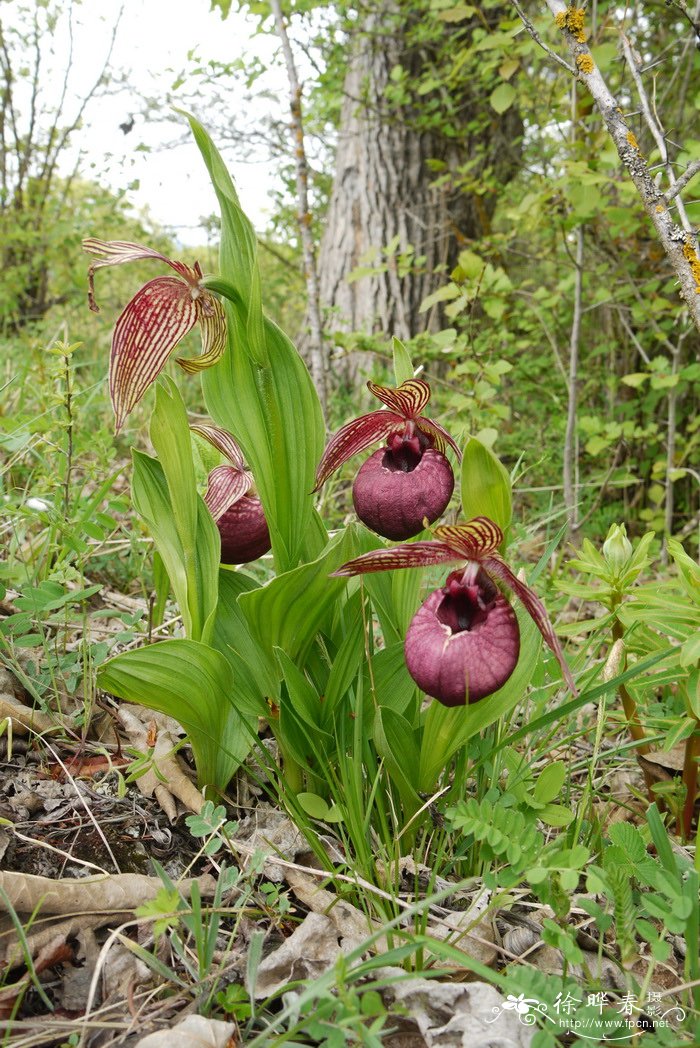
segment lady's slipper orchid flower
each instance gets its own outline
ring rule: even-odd
[[[232,436],[226,431],[216,426],[196,424],[190,427],[192,431],[207,441],[227,458],[229,463],[217,467],[208,474],[208,485],[204,500],[218,528],[221,539],[221,562],[225,564],[237,564],[248,563],[259,558],[271,548],[270,536],[261,501],[251,490],[253,482],[252,474],[246,469],[241,450]]]
[[[436,541],[423,541],[367,553],[341,566],[333,575],[348,576],[391,569],[425,566],[465,560],[465,566],[449,575],[444,586],[430,595],[416,613],[407,631],[404,648],[407,667],[412,677],[423,691],[447,706],[456,706],[480,700],[497,690],[508,680],[518,661],[520,643],[518,622],[512,607],[496,585],[497,581],[505,584],[521,601],[560,663],[566,681],[573,693],[577,694],[574,682],[544,605],[532,590],[514,574],[496,550],[504,538],[500,528],[488,518],[478,517],[462,525],[440,526],[435,529]]]
[[[408,539],[423,530],[425,520],[431,523],[440,516],[448,504],[454,487],[454,475],[444,452],[448,443],[460,457],[459,449],[448,433],[437,423],[421,414],[430,399],[430,386],[422,379],[410,379],[394,389],[367,382],[368,388],[388,409],[369,413],[346,424],[330,440],[317,470],[315,491],[348,459],[384,438],[387,445],[373,454],[362,466],[353,484],[353,503],[358,517],[373,531],[392,540]]]
[[[106,242],[93,238],[83,240],[84,251],[97,257],[88,268],[88,297],[91,310],[99,312],[94,293],[94,273],[98,268],[146,259],[156,259],[171,267],[179,275],[157,277],[147,282],[127,305],[116,322],[111,347],[109,379],[110,393],[116,417],[116,431],[120,430],[125,419],[163,369],[170,353],[186,334],[199,322],[202,336],[202,354],[194,359],[178,358],[178,363],[187,373],[195,373],[216,363],[224,352],[226,343],[225,315],[221,302],[202,286],[203,273],[197,261],[193,268],[151,249],[132,243],[117,241]]]

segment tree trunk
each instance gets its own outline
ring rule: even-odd
[[[450,131],[424,119],[430,96],[414,97],[408,94],[428,63],[437,64],[436,44],[417,44],[416,26],[420,18],[432,18],[426,6],[402,2],[369,14],[349,45],[350,52],[336,157],[336,169],[319,261],[320,293],[328,331],[383,332],[403,339],[444,326],[441,306],[420,313],[421,301],[445,281],[461,247],[487,233],[496,200],[495,192],[487,193],[481,174],[488,166],[498,182],[506,181],[516,170],[522,124],[517,113],[509,111],[499,117],[490,107],[482,84],[473,87],[468,68],[461,76],[458,99],[450,95],[461,126]],[[407,97],[396,103],[396,70],[402,70]],[[469,160],[468,182],[480,192],[468,192],[459,183]],[[347,279],[358,267],[368,274]]]

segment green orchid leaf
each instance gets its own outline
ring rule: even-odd
[[[259,583],[244,571],[220,568],[219,597],[211,641],[213,647],[220,651],[229,662],[233,675],[233,692],[236,706],[264,718],[269,712],[269,701],[279,704],[279,684],[277,667],[269,653],[259,645],[251,635],[247,620],[237,601],[241,594],[259,590]]]
[[[276,577],[262,588],[241,595],[239,602],[248,622],[252,635],[271,656],[273,647],[281,647],[297,664],[302,664],[315,635],[330,618],[336,604],[343,599],[347,579],[328,577],[331,573],[364,546],[360,530],[351,526],[337,536],[317,559]]]
[[[306,367],[292,343],[276,325],[263,315],[255,233],[240,206],[233,183],[219,154],[204,128],[192,117],[187,118],[210,175],[221,208],[222,224],[220,263],[222,282],[232,290],[225,305],[228,325],[228,350],[221,361],[202,375],[205,400],[213,419],[235,436],[254,475],[269,525],[276,569],[283,573],[297,566],[300,559],[320,553],[326,532],[318,527],[311,493],[315,483],[315,471],[324,448],[324,426],[319,400]]]
[[[182,616],[184,629],[188,638],[198,640],[211,631],[216,604],[218,566],[220,542],[217,529],[202,499],[197,495],[194,539],[189,542],[187,552],[179,532],[166,476],[160,463],[144,453],[133,450],[133,464],[132,493],[135,509],[146,523],[153,538]]]
[[[191,621],[191,638],[208,642],[218,597],[218,579],[220,559],[220,540],[218,531],[209,511],[197,491],[190,433],[186,409],[175,383],[168,378],[159,380],[156,389],[156,401],[151,420],[150,435],[167,483],[171,512],[180,541],[187,587],[187,600]]]
[[[461,497],[464,514],[467,520],[481,516],[487,517],[499,526],[505,536],[512,517],[512,500],[510,479],[507,471],[495,454],[475,437],[471,437],[468,441],[463,453],[461,479]]]
[[[402,383],[414,377],[414,368],[409,354],[402,342],[397,338],[393,336],[392,343],[393,366],[396,384],[398,388]]]
[[[173,639],[118,655],[99,668],[98,677],[99,686],[119,697],[173,717],[187,732],[193,749],[200,787],[213,786],[222,791],[251,749],[258,721],[234,707],[231,667],[222,654],[209,646],[193,640]]]
[[[374,741],[378,753],[385,763],[388,772],[399,793],[406,817],[410,818],[421,806],[422,802],[415,788],[415,774],[419,761],[419,751],[413,728],[408,720],[398,713],[391,709],[379,707],[374,722]]]

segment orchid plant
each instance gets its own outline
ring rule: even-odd
[[[261,501],[253,490],[253,475],[246,467],[241,450],[232,435],[220,427],[212,425],[195,424],[190,427],[191,431],[201,437],[228,459],[228,463],[214,468],[208,475],[208,484],[204,500],[217,526],[221,539],[221,563],[231,565],[248,563],[257,559],[269,551],[271,547],[270,535]]]
[[[175,382],[159,377],[150,431],[157,458],[134,451],[134,504],[149,528],[182,616],[184,634],[118,655],[100,668],[99,682],[114,695],[164,711],[179,720],[190,735],[202,787],[222,791],[257,740],[258,719],[264,718],[276,740],[281,765],[272,773],[295,814],[342,821],[367,872],[376,859],[367,837],[391,826],[391,841],[416,833],[425,807],[419,792],[432,791],[440,779],[461,790],[468,778],[450,773],[468,741],[508,713],[523,699],[540,655],[540,634],[556,654],[570,688],[574,684],[542,602],[510,569],[500,553],[510,518],[510,478],[491,451],[472,437],[464,451],[461,476],[462,501],[474,519],[465,525],[436,527],[434,540],[386,548],[377,534],[397,542],[413,537],[445,512],[456,480],[446,451],[461,452],[444,427],[424,414],[430,398],[430,384],[416,376],[405,348],[394,340],[395,387],[368,384],[384,407],[345,424],[324,448],[324,424],[316,391],[296,348],[264,313],[255,237],[219,154],[201,125],[189,120],[214,185],[222,212],[221,273],[215,278],[140,246],[88,239],[90,295],[95,269],[137,259],[156,258],[178,274],[154,279],[137,293],[117,321],[109,367],[118,428],[161,370],[178,340],[198,321],[205,351],[196,361],[179,362],[189,374],[199,370],[210,424],[191,426]],[[361,466],[352,492],[359,521],[331,535],[314,504],[314,494],[345,461],[381,440],[384,445]],[[463,563],[420,607],[420,574],[384,576],[385,568]],[[226,461],[211,471],[204,499],[197,490],[191,433],[213,444]],[[229,566],[259,555],[272,543],[273,572],[265,581]],[[520,598],[530,618],[509,603],[501,584]],[[368,573],[365,586],[348,585],[347,576]],[[425,707],[424,692],[440,700]]]
[[[544,606],[535,593],[513,573],[498,552],[504,536],[500,528],[488,518],[480,517],[460,525],[440,526],[435,529],[436,540],[417,542],[365,554],[341,566],[334,575],[345,577],[400,568],[422,567],[459,561],[465,562],[461,569],[450,574],[443,587],[431,593],[414,616],[405,637],[405,655],[408,672],[424,692],[449,707],[479,701],[503,686],[515,669],[520,651],[520,635],[517,619],[511,606],[495,583],[503,583],[518,596],[548,645],[556,655],[568,686],[576,696],[576,687]]]
[[[368,388],[388,409],[366,414],[346,424],[333,437],[326,448],[316,474],[316,491],[347,460],[380,440],[386,440],[386,446],[372,454],[360,468],[353,485],[353,502],[357,515],[371,530],[389,539],[402,540],[415,536],[425,527],[424,522],[432,523],[440,517],[449,503],[454,487],[454,473],[444,453],[448,444],[460,458],[459,449],[447,431],[435,421],[422,415],[431,395],[429,383],[412,377],[395,388],[384,387],[369,381]]]
[[[194,374],[215,364],[224,353],[226,342],[226,325],[222,302],[202,286],[203,274],[198,262],[192,267],[135,243],[88,238],[83,241],[83,250],[95,257],[88,270],[88,297],[91,310],[99,312],[94,291],[94,273],[98,269],[152,258],[164,263],[176,272],[178,276],[161,276],[148,281],[130,301],[116,321],[112,341],[109,372],[109,387],[116,418],[116,432],[121,429],[126,418],[164,368],[170,353],[197,323],[201,328],[202,354],[196,359],[178,358],[178,364],[187,374]]]

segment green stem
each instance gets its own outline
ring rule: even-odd
[[[684,806],[679,830],[682,834],[683,840],[687,841],[690,837],[698,784],[698,759],[700,755],[700,721],[698,721],[695,730],[686,741],[684,763],[682,777],[686,790]]]
[[[618,690],[628,724],[628,728],[633,739],[642,744],[637,747],[637,752],[643,755],[650,752],[650,748],[646,740],[646,735],[639,719],[636,702],[624,684],[619,684]],[[624,631],[621,622],[616,618],[613,623],[612,630],[613,642],[622,639]],[[621,671],[625,668],[623,664]]]

